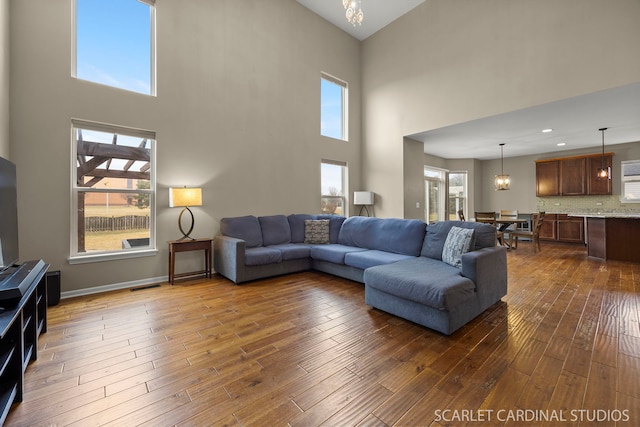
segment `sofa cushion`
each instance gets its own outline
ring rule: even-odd
[[[324,214],[317,215],[317,219],[330,219],[329,232],[329,237],[330,243],[338,243],[339,235],[341,228],[343,224],[346,219],[346,217],[338,215]]]
[[[286,216],[282,215],[275,215],[271,216],[266,216],[258,217],[262,234],[263,245],[266,246],[288,243],[291,241],[291,235],[290,226]]]
[[[245,251],[245,265],[250,266],[263,265],[267,264],[280,263],[282,260],[282,252],[277,249],[264,247],[256,247],[252,248],[247,248]]]
[[[305,220],[316,219],[315,215],[303,214],[292,214],[287,217],[290,226],[291,238],[291,243],[303,243],[305,238]]]
[[[444,244],[442,255],[442,260],[448,264],[458,268],[462,268],[461,257],[463,253],[469,252],[474,243],[474,238],[475,230],[453,226],[450,230]]]
[[[474,283],[469,279],[461,275],[460,270],[443,262],[424,257],[418,257],[390,264],[377,266],[369,268],[364,271],[364,278],[365,286],[373,288],[398,297],[441,310],[449,310],[474,297],[475,293]]]
[[[305,236],[304,243],[309,244],[329,244],[329,222],[331,222],[327,219],[325,220],[305,220]]]
[[[419,220],[399,219],[392,218],[350,217],[344,221],[338,239],[338,243],[347,246],[352,246],[414,256],[419,256],[425,234],[425,223]]]
[[[356,268],[365,269],[373,266],[387,264],[406,259],[412,258],[412,256],[393,253],[375,250],[367,250],[363,251],[346,253],[344,260],[345,264]]]
[[[308,258],[310,255],[311,246],[309,246],[302,244],[287,243],[277,245],[269,246],[269,248],[277,249],[281,252],[283,261],[294,259]]]
[[[347,253],[365,251],[366,249],[335,244],[329,244],[325,245],[312,246],[311,250],[311,257],[316,260],[331,262],[337,264],[344,264],[344,258]]]
[[[222,218],[220,222],[220,230],[221,234],[226,236],[244,240],[246,248],[258,247],[263,245],[262,234],[259,221],[255,216],[251,215],[247,216],[228,218]]]
[[[484,223],[464,221],[443,221],[429,224],[426,229],[426,237],[422,248],[421,255],[430,258],[438,260],[442,260],[442,252],[446,239],[451,228],[455,226],[462,228],[475,230],[475,243],[472,250],[477,250],[486,247],[493,247],[496,243],[496,229],[493,225]]]

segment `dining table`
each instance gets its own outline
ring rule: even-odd
[[[530,222],[528,219],[521,218],[513,216],[504,216],[496,215],[495,219],[476,219],[477,222],[483,222],[488,223],[495,224],[497,230],[503,233],[508,231],[507,229],[514,224],[522,224]],[[509,250],[511,247],[507,241],[503,239],[504,244]]]

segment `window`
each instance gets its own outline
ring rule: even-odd
[[[462,208],[465,218],[469,218],[467,210],[467,171],[461,172],[449,172],[448,177],[449,177],[448,184],[448,216],[450,220],[459,220],[457,212]]]
[[[430,223],[445,220],[445,185],[446,171],[441,169],[424,166],[425,192],[425,222]]]
[[[73,164],[72,181],[72,223],[71,260],[77,262],[145,255],[155,253],[155,172],[154,168],[155,134],[151,132],[77,120],[73,120],[72,145]]]
[[[321,81],[321,135],[346,141],[348,140],[347,117],[347,83],[346,83],[326,74],[322,74]]]
[[[73,73],[76,78],[149,95],[155,95],[155,0],[75,0],[75,51]]]
[[[347,185],[347,163],[328,160],[323,160],[321,164],[321,212],[325,214],[347,215],[347,205],[345,196],[348,190]]]
[[[622,161],[621,164],[622,177],[621,181],[622,187],[621,195],[620,199],[622,203],[636,203],[640,202],[640,160],[631,160],[629,161]]]

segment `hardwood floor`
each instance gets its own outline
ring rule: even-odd
[[[365,306],[362,285],[312,271],[236,286],[218,277],[134,291],[126,290],[65,300],[49,310],[49,331],[40,337],[38,359],[27,368],[24,401],[13,408],[5,423],[10,426],[134,426],[284,425],[301,426],[427,426],[431,425],[580,426],[640,425],[640,326],[639,311],[640,264],[589,260],[583,248],[543,243],[542,252],[534,253],[529,243],[520,243],[518,250],[508,252],[509,293],[501,302],[449,337]]]

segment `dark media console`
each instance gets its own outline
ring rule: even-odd
[[[45,264],[42,260],[26,262],[7,275],[0,283],[0,288],[4,288],[6,292],[0,294],[0,425],[3,425],[13,403],[22,401],[23,395],[24,373],[29,363],[37,358],[38,336],[47,330],[47,297],[46,274],[49,265]]]

